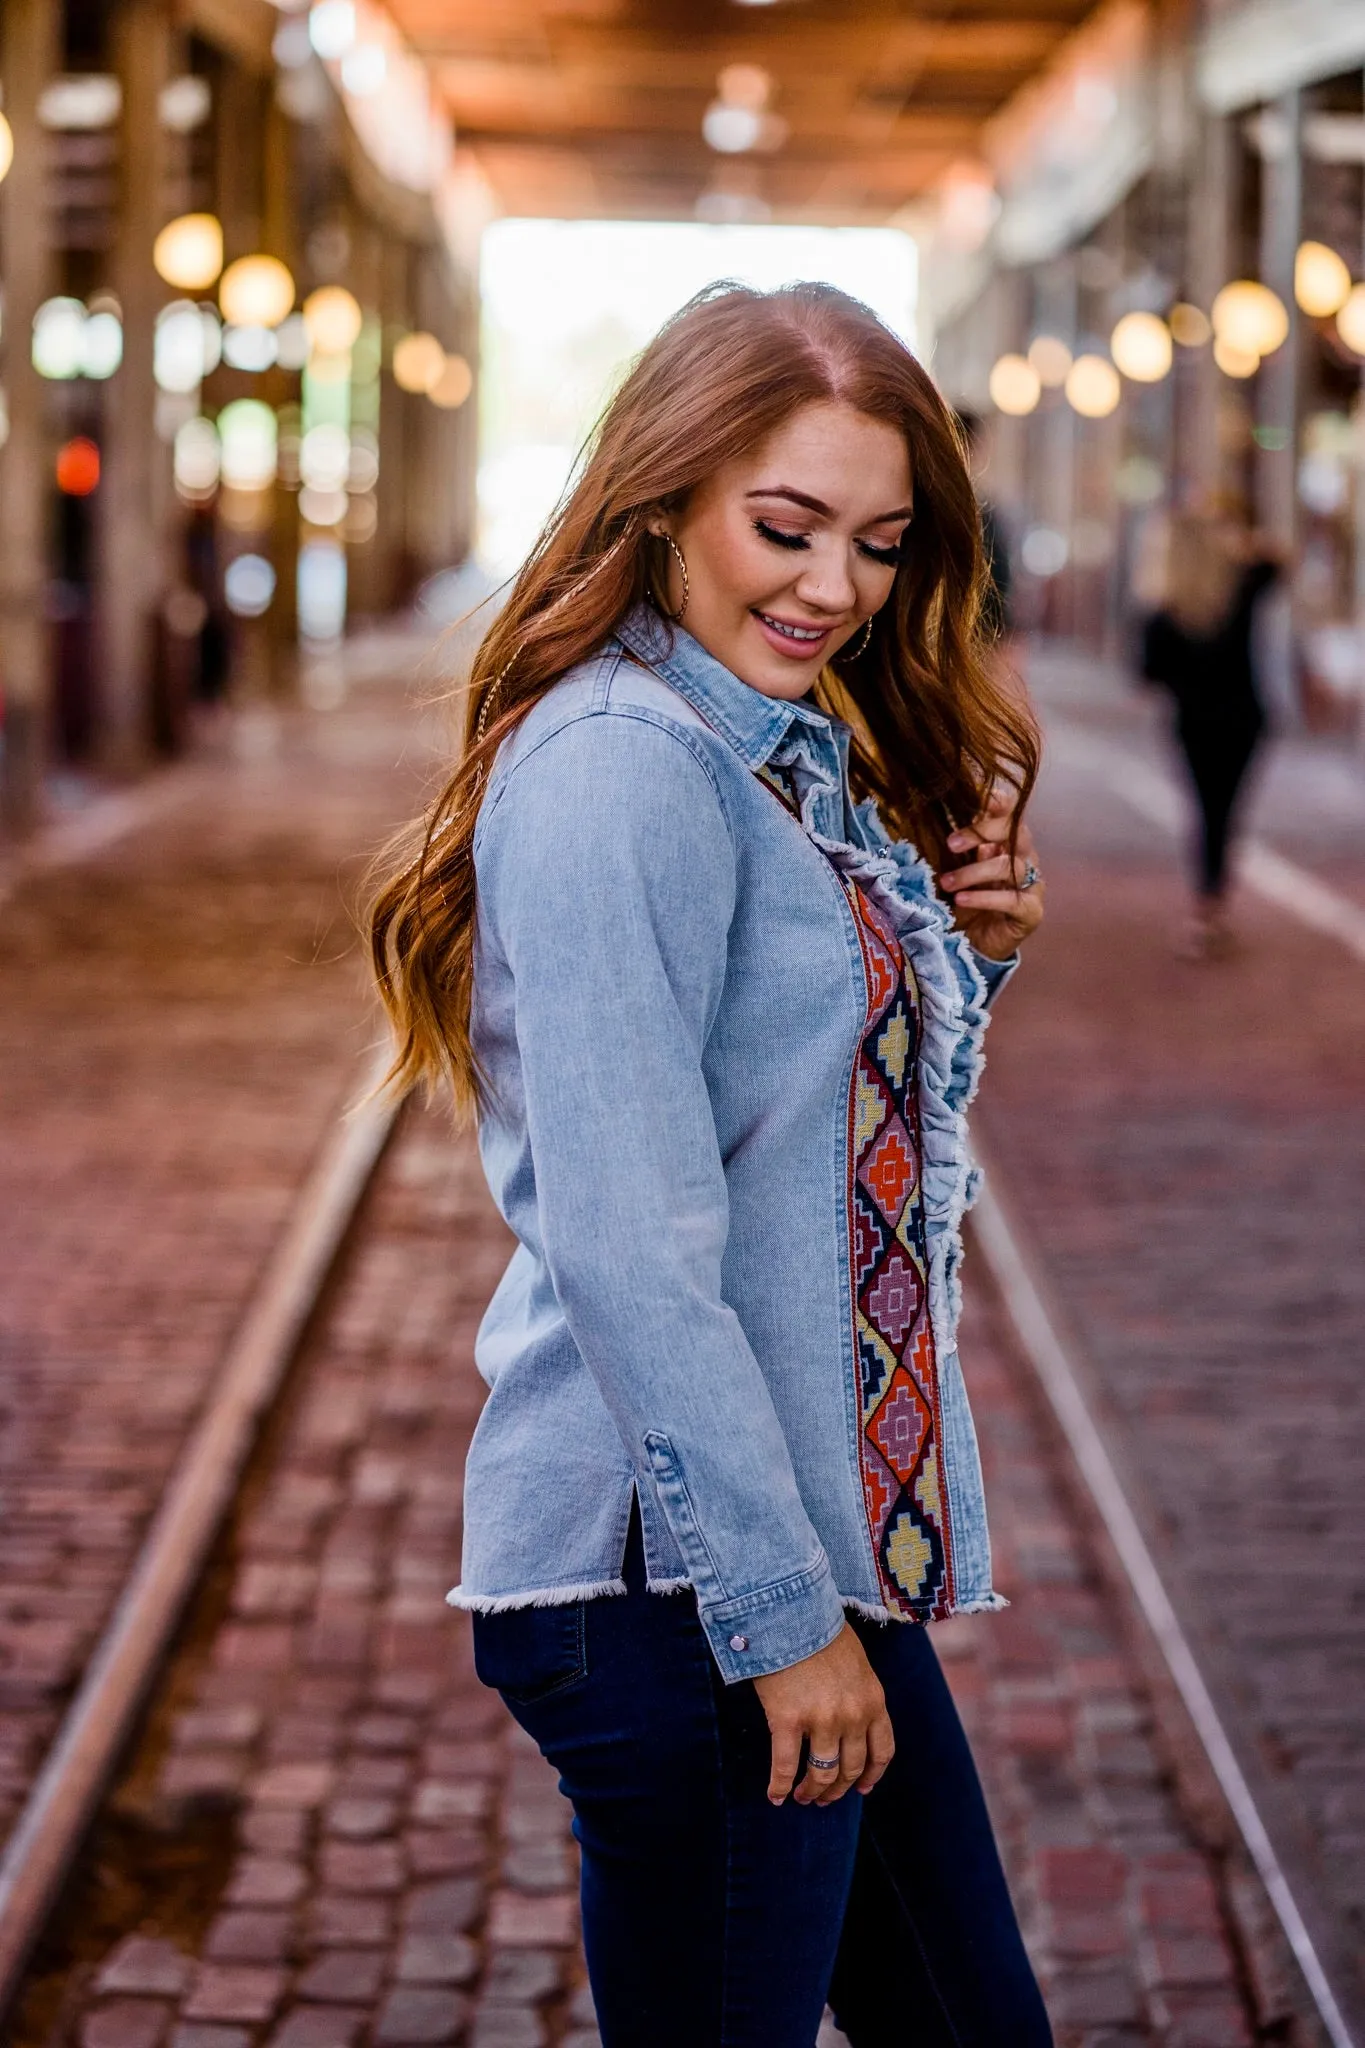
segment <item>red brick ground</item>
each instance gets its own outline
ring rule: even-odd
[[[1147,1533],[1321,1943],[1358,2010],[1365,2012],[1365,1447],[1360,1368],[1365,1289],[1365,968],[1345,951],[1248,894],[1237,905],[1244,951],[1218,966],[1186,966],[1172,955],[1185,900],[1173,847],[1115,799],[1064,765],[1045,778],[1037,819],[1050,886],[1048,921],[994,1026],[980,1128],[1060,1306]],[[1264,821],[1298,857],[1311,850],[1330,804],[1312,810],[1312,750],[1299,749],[1272,777],[1293,773],[1305,814],[1263,806]],[[1328,874],[1333,883],[1362,875],[1365,812]]]
[[[0,1838],[4,1835],[112,1600],[228,1336],[374,1025],[346,904],[365,856],[410,807],[426,741],[399,682],[362,691],[332,714],[242,724],[237,755],[176,776],[167,804],[155,790],[150,822],[83,864],[23,879],[0,912],[0,1368]]]
[[[470,1359],[474,1328],[508,1244],[484,1192],[473,1150],[432,1115],[411,1115],[398,1137],[328,1320],[313,1342],[245,1496],[235,1529],[66,1916],[30,1988],[18,2048],[396,2048],[424,2042],[499,2048],[594,2041],[576,1934],[569,1818],[548,1771],[472,1676],[467,1620],[442,1604],[457,1571],[462,1456],[482,1393]],[[1004,1350],[979,1290],[967,1332],[1010,1612],[952,1624],[936,1633],[984,1770],[1063,2048],[1149,2043],[1214,2048],[1253,2040],[1211,1862],[1200,1852],[1171,1787],[1140,1674],[1062,1486],[1018,1363]]]

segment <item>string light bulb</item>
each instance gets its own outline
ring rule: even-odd
[[[1022,355],[1011,353],[998,358],[991,371],[989,381],[989,394],[998,411],[1008,416],[1022,417],[1031,413],[1038,405],[1042,388],[1038,374],[1032,363]]]
[[[1357,284],[1350,293],[1336,315],[1336,327],[1341,340],[1356,354],[1365,356],[1365,284]]]
[[[1258,281],[1243,279],[1227,284],[1214,299],[1211,315],[1214,334],[1232,348],[1261,357],[1274,352],[1286,339],[1289,329],[1289,315],[1283,303],[1271,289]]]
[[[257,253],[237,260],[224,271],[219,286],[219,303],[225,321],[234,326],[259,326],[272,328],[280,324],[292,310],[295,294],[294,278],[280,259]]]
[[[344,286],[332,285],[315,289],[304,301],[302,315],[309,341],[322,354],[342,355],[350,350],[360,333],[363,322],[362,310],[354,296]]]
[[[153,243],[153,263],[158,275],[175,289],[186,292],[207,290],[218,280],[223,266],[223,232],[219,220],[208,212],[181,215],[163,227]]]
[[[1068,373],[1064,387],[1067,400],[1075,411],[1083,417],[1095,419],[1104,418],[1114,411],[1120,401],[1121,387],[1118,372],[1106,358],[1093,353],[1077,356]]]
[[[1166,322],[1151,312],[1135,311],[1123,316],[1116,324],[1110,338],[1110,348],[1114,363],[1122,374],[1134,382],[1157,383],[1169,373],[1172,363],[1172,334]]]
[[[1300,244],[1296,252],[1294,270],[1294,292],[1297,305],[1311,318],[1327,318],[1339,312],[1352,291],[1350,272],[1345,262],[1335,250],[1323,243],[1309,240]]]

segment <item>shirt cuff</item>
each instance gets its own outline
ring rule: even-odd
[[[989,1008],[1001,990],[1020,965],[1020,955],[1018,951],[1005,960],[999,961],[978,952],[973,946],[972,951],[974,962],[985,984],[985,1004]]]
[[[822,1553],[815,1565],[803,1573],[726,1602],[699,1606],[699,1617],[724,1683],[731,1684],[786,1668],[826,1647],[841,1632],[845,1619],[842,1603],[834,1586],[828,1560]]]

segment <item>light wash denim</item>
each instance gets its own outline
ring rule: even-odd
[[[451,1603],[484,1612],[619,1593],[633,1495],[639,1495],[649,1586],[660,1593],[691,1584],[720,1674],[730,1682],[788,1666],[831,1641],[849,1608],[886,1620],[864,1507],[849,1237],[849,1088],[868,1006],[859,942],[841,876],[852,877],[894,923],[919,988],[922,1176],[956,1611],[995,1607],[979,1458],[956,1349],[961,1218],[975,1190],[963,1116],[978,1076],[989,1001],[1012,969],[982,960],[953,926],[926,864],[847,794],[847,730],[808,703],[774,700],[743,684],[688,636],[642,606],[623,622],[610,646],[552,687],[497,755],[475,835],[478,919],[472,1035],[494,1098],[479,1122],[482,1159],[495,1202],[520,1242],[479,1329],[475,1358],[490,1390],[468,1454],[462,1582]],[[754,772],[765,764],[788,771],[804,832]]]

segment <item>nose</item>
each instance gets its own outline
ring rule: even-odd
[[[795,595],[814,610],[830,614],[846,613],[856,608],[857,592],[850,568],[848,550],[831,535],[823,545],[817,545],[803,563],[795,585]]]

